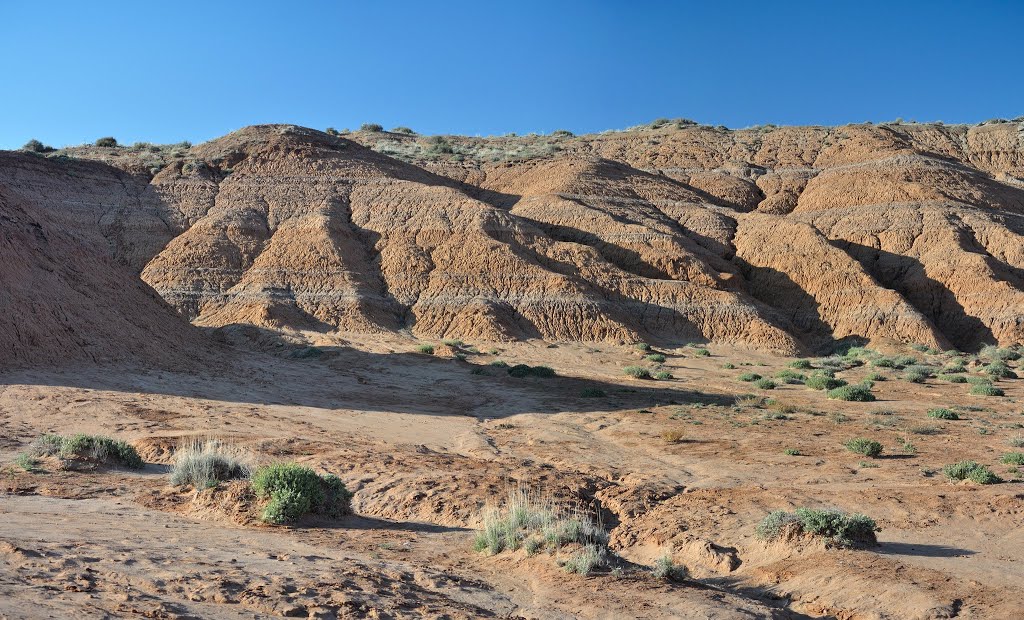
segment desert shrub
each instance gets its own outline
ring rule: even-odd
[[[888,379],[884,374],[877,372],[872,372],[867,375],[866,380],[874,382],[885,381]]]
[[[782,370],[775,374],[775,378],[781,379],[788,384],[801,384],[806,378],[804,374],[796,372],[792,370]]]
[[[606,562],[606,558],[607,552],[605,548],[594,544],[587,544],[570,555],[562,564],[563,569],[570,573],[574,573],[584,576],[589,575],[595,567],[603,566]]]
[[[1001,479],[986,467],[974,461],[968,460],[967,460],[943,466],[943,474],[951,481],[961,481],[967,479],[971,480],[979,484],[992,484],[1001,482]]]
[[[335,517],[351,514],[351,494],[338,477],[329,474],[322,476],[310,468],[293,463],[280,463],[259,468],[252,476],[252,487],[258,498],[270,500],[261,515],[261,519],[267,523],[280,524],[292,522],[307,514],[322,514]]]
[[[784,450],[784,454],[790,456],[800,456],[801,452],[797,449],[793,448],[788,448]]]
[[[832,389],[827,392],[827,397],[830,399],[859,402],[871,402],[875,400],[875,396],[871,392],[869,388],[863,385],[846,385]]]
[[[675,378],[672,373],[668,371],[663,370],[655,373],[654,378],[658,380],[667,380]]]
[[[589,398],[606,397],[607,395],[605,391],[601,389],[597,388],[586,388],[581,391],[580,396],[582,397]]]
[[[338,130],[333,127],[329,127],[325,129],[325,133],[332,136],[336,137],[341,135],[341,134]]]
[[[697,348],[693,350],[694,355],[701,357],[711,356],[711,354],[709,350],[705,348]]]
[[[952,383],[959,384],[968,383],[968,378],[961,374],[950,374],[942,373],[937,376],[938,379],[946,381]]]
[[[194,441],[179,448],[176,453],[171,475],[171,483],[176,486],[190,485],[197,489],[201,489],[216,486],[218,482],[249,477],[251,470],[247,457],[242,451],[216,440]]]
[[[498,368],[508,368],[509,366],[510,365],[506,362],[501,360],[495,360],[491,362],[490,361],[490,366]]]
[[[866,438],[856,438],[849,441],[844,444],[847,449],[852,452],[873,458],[879,456],[883,450],[883,446],[877,441]]]
[[[646,368],[639,366],[627,366],[624,370],[625,374],[637,379],[651,379],[651,372]]]
[[[454,348],[462,347],[464,345],[463,341],[456,339],[443,339],[441,344]]]
[[[479,367],[475,367],[470,370],[470,374],[475,375],[482,375],[486,376],[490,373],[487,373],[486,369]]]
[[[992,381],[989,377],[975,376],[967,376],[967,383],[974,385],[992,385]]]
[[[555,376],[556,372],[552,368],[545,366],[531,366],[524,364],[518,364],[509,368],[507,372],[510,376],[518,378],[529,377],[542,377],[546,378]]]
[[[642,342],[635,344],[635,348],[642,351],[649,351],[651,350],[651,346],[649,344]]]
[[[811,389],[818,390],[834,390],[847,384],[844,380],[828,376],[824,374],[813,374],[804,381],[805,386]]]
[[[735,369],[736,365],[730,362],[727,362],[721,366],[724,369]]]
[[[766,378],[762,378],[755,381],[754,384],[757,388],[765,390],[774,390],[777,386],[776,382],[770,379]]]
[[[133,446],[123,441],[104,436],[81,434],[66,436],[48,434],[40,437],[31,446],[32,453],[37,456],[57,456],[63,459],[79,459],[109,465],[118,465],[133,469],[141,469],[145,464]]]
[[[30,473],[36,471],[39,464],[38,459],[30,454],[24,453],[20,453],[14,458],[14,465],[25,471]]]
[[[384,128],[382,125],[375,123],[363,123],[360,127],[360,131],[373,132],[375,133],[382,132]]]
[[[413,135],[416,133],[411,128],[404,126],[395,126],[390,132],[408,135]]]
[[[799,359],[790,363],[788,367],[795,369],[805,369],[803,370],[814,368],[810,360],[804,359]]]
[[[586,574],[603,561],[609,538],[596,517],[578,502],[561,501],[524,487],[510,488],[502,503],[486,506],[482,516],[482,527],[474,541],[474,549],[494,554],[526,547],[531,554],[542,549],[554,554],[567,545],[576,549],[562,565],[569,571]]]
[[[950,420],[959,420],[960,418],[958,414],[950,409],[942,408],[932,408],[927,413],[928,417],[935,419]]]
[[[1024,465],[1024,453],[1018,452],[1011,453],[1007,453],[1002,456],[1000,460],[1001,463],[1004,464],[1020,466]]]
[[[94,144],[97,147],[117,147],[119,142],[113,137],[103,137],[96,140]]]
[[[762,378],[759,374],[747,372],[742,374],[737,377],[739,381],[748,382],[754,382],[759,380]]]
[[[426,354],[431,355],[434,353],[434,349],[433,345],[423,344],[416,347],[417,352]]]
[[[1000,397],[1005,395],[1004,390],[991,385],[981,384],[973,385],[970,391],[971,395],[989,396]]]
[[[962,373],[966,371],[966,365],[962,359],[957,358],[946,365],[943,369],[943,373],[951,374],[954,373]]]
[[[916,365],[918,361],[916,357],[912,356],[904,355],[893,358],[893,362],[895,367],[901,369],[905,368],[909,366]]]
[[[825,539],[827,546],[840,547],[857,547],[877,544],[876,532],[880,530],[873,519],[861,514],[849,515],[837,510],[826,510],[803,508],[797,508],[794,513],[779,511],[772,512],[758,525],[755,531],[758,537],[767,541],[777,540],[786,536],[791,532],[795,534],[807,534]]]
[[[551,135],[557,137],[572,137],[575,135],[570,131],[562,129],[557,130],[553,131]]]
[[[885,357],[881,357],[870,362],[871,365],[877,367],[892,368],[896,368],[896,364],[894,360],[890,358]]]
[[[917,371],[910,371],[903,374],[903,379],[909,382],[916,383],[925,383],[928,378],[930,374]]]
[[[1012,447],[1024,447],[1024,437],[1021,433],[1017,433],[1016,435],[1007,439],[1007,443]]]
[[[660,432],[660,436],[666,443],[678,443],[682,441],[685,435],[680,429],[667,429]]]
[[[657,559],[651,569],[652,576],[656,579],[667,581],[683,581],[688,575],[688,571],[685,566],[675,564],[670,555],[666,554]]]
[[[665,355],[658,353],[654,354],[645,355],[644,359],[651,362],[658,363],[662,363],[666,361]]]
[[[983,372],[995,378],[1017,378],[1016,373],[1008,367],[1006,363],[1000,360],[989,364],[984,368]]]
[[[1013,349],[1002,348],[992,345],[984,346],[979,353],[980,356],[991,360],[996,360],[1013,361],[1021,358],[1021,354]]]
[[[35,139],[31,139],[22,148],[22,150],[37,153],[48,153],[57,150],[51,146],[46,145]]]

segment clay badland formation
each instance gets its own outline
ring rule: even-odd
[[[421,137],[406,131],[325,132],[287,125],[252,126],[200,145],[73,147],[50,153],[0,152],[0,398],[0,462],[32,450],[41,462],[6,469],[0,541],[0,616],[62,615],[393,617],[1010,617],[1019,614],[1024,501],[1013,469],[996,485],[946,481],[942,466],[967,459],[994,467],[1021,436],[1014,371],[1024,328],[1024,122],[728,129],[661,121],[647,127],[587,136]],[[253,465],[293,461],[336,475],[353,494],[353,516],[311,517],[288,529],[259,524],[265,499],[235,480],[210,489],[168,484],[166,473],[184,441],[212,437],[244,449]],[[519,484],[586,505],[602,518],[601,559],[590,577],[565,573],[581,561],[490,545],[474,552],[472,530],[482,526],[482,509]],[[766,514],[805,506],[835,507],[876,518],[879,545],[821,543],[795,525],[767,543],[754,529]],[[49,467],[38,436],[78,432],[120,436],[143,456],[145,469]],[[807,389],[815,380],[827,389],[859,388],[881,403]],[[889,459],[853,443],[878,436]],[[684,569],[650,575],[647,567],[667,559]],[[417,345],[433,347],[434,357],[413,353]],[[56,589],[44,607],[29,603]]]

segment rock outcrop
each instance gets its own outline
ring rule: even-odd
[[[285,125],[250,127],[204,144],[175,151],[77,148],[49,158],[26,154],[0,154],[0,197],[4,201],[5,305],[15,313],[29,304],[46,317],[65,316],[62,328],[43,320],[37,332],[15,319],[18,347],[31,346],[49,329],[71,329],[78,304],[98,304],[112,281],[126,281],[118,292],[140,296],[135,327],[157,330],[168,309],[151,297],[148,285],[184,317],[201,327],[243,323],[272,328],[375,331],[407,329],[421,336],[484,339],[715,341],[786,353],[828,349],[839,338],[882,339],[970,349],[991,342],[1024,342],[1024,123],[1004,122],[975,126],[911,125],[763,128],[734,131],[685,124],[576,137],[432,138],[364,131],[341,136]],[[59,267],[77,272],[45,271],[75,251],[89,256]],[[31,232],[38,223],[54,247],[47,247]],[[111,314],[110,325],[128,318],[115,307]]]

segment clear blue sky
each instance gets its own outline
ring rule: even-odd
[[[249,124],[273,122],[341,128],[368,122],[409,126],[423,133],[491,134],[565,129],[582,132],[624,127],[662,117],[681,117],[738,128],[755,124],[835,124],[897,118],[965,122],[1024,115],[1024,1],[941,1],[699,2],[522,0],[513,2],[421,0],[417,1],[151,2],[0,0],[0,148],[18,147],[32,137],[60,147],[112,134],[122,141],[202,141]]]

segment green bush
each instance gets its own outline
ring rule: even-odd
[[[38,153],[46,153],[56,151],[53,147],[45,145],[37,139],[31,139],[22,148],[22,150]]]
[[[642,351],[649,351],[651,350],[651,346],[649,344],[642,342],[635,344],[635,348]]]
[[[775,374],[775,378],[781,379],[788,384],[802,384],[806,378],[804,374],[796,372],[792,370],[782,370]]]
[[[734,369],[736,368],[735,364],[734,364],[730,362],[727,362],[721,366],[724,369]]]
[[[501,360],[495,360],[491,362],[490,361],[490,366],[498,368],[508,368],[509,366],[510,365],[506,362]]]
[[[893,358],[893,362],[896,368],[902,369],[912,365],[916,365],[918,361],[916,357],[903,355]]]
[[[959,420],[960,418],[958,414],[950,409],[942,408],[933,408],[928,411],[927,416],[934,419],[951,420]]]
[[[698,348],[693,350],[694,355],[701,357],[711,356],[711,354],[709,350],[705,348]]]
[[[360,131],[373,132],[375,133],[383,131],[383,126],[379,124],[375,123],[365,123],[360,126]]]
[[[32,450],[35,455],[57,456],[63,459],[81,459],[98,463],[118,465],[133,469],[140,469],[144,467],[144,462],[134,447],[123,441],[104,436],[80,434],[69,436],[64,436],[53,434],[48,434],[42,436],[33,443]]]
[[[758,538],[769,541],[776,540],[786,535],[788,530],[794,530],[798,534],[802,533],[824,538],[828,546],[843,547],[851,547],[868,546],[877,544],[876,532],[880,530],[873,519],[861,514],[848,515],[836,510],[824,510],[804,508],[797,508],[794,513],[779,511],[771,512],[755,529]]]
[[[39,462],[35,457],[29,454],[22,453],[15,456],[14,464],[25,471],[31,473],[37,470]]]
[[[754,384],[757,388],[765,390],[772,390],[776,388],[777,384],[773,380],[766,378],[762,378],[755,381]]]
[[[992,472],[986,467],[974,461],[966,460],[944,466],[943,471],[944,475],[951,481],[958,481],[969,479],[979,484],[994,484],[1002,481],[999,477]]]
[[[866,380],[874,382],[886,381],[887,377],[883,374],[878,372],[872,372],[867,375]]]
[[[509,368],[507,372],[511,377],[521,378],[530,376],[537,377],[542,377],[546,378],[555,376],[556,372],[552,368],[545,366],[536,366],[532,367],[525,364],[518,364]]]
[[[1000,462],[1004,464],[1020,466],[1024,466],[1024,453],[1018,452],[1014,452],[1012,453],[1007,453],[1002,456]]]
[[[847,385],[832,389],[827,392],[827,397],[831,399],[860,402],[871,402],[877,400],[871,392],[869,388],[863,385]]]
[[[624,370],[625,374],[637,379],[651,379],[651,372],[646,368],[639,366],[627,366]]]
[[[601,389],[597,388],[586,388],[581,391],[580,396],[586,398],[591,398],[606,397],[607,395],[605,391]]]
[[[1013,349],[1001,348],[991,345],[989,345],[982,348],[979,354],[982,357],[993,360],[1013,361],[1021,358],[1021,354]]]
[[[416,133],[411,128],[403,126],[396,126],[390,131],[393,133],[398,133],[408,135],[413,135]]]
[[[113,137],[103,137],[96,140],[94,144],[97,147],[117,147],[119,142]]]
[[[813,374],[805,380],[806,387],[816,390],[832,390],[846,385],[846,381],[828,376],[824,374]]]
[[[662,370],[655,373],[653,378],[660,380],[667,380],[675,378],[671,372]]]
[[[968,383],[968,378],[961,374],[952,374],[942,373],[937,376],[938,379],[946,381],[951,383],[958,384],[963,384]]]
[[[258,498],[270,500],[260,518],[267,523],[278,524],[293,522],[305,514],[322,514],[333,517],[343,516],[351,513],[351,495],[340,479],[332,475],[321,476],[311,469],[294,463],[280,463],[258,469],[252,476],[252,487]]]
[[[856,438],[849,441],[844,444],[849,451],[873,458],[879,456],[883,450],[883,446],[877,441],[866,438]]]
[[[435,349],[434,349],[433,345],[423,344],[416,347],[417,352],[430,355],[433,355]]]
[[[788,455],[789,456],[801,456],[801,452],[797,449],[792,448],[788,448],[784,450],[784,454]]]
[[[894,360],[890,358],[883,357],[874,360],[870,362],[872,366],[878,367],[889,368],[896,368],[896,364]]]
[[[992,381],[989,377],[973,376],[967,376],[967,383],[974,385],[992,385]]]
[[[908,371],[902,376],[906,381],[914,383],[925,383],[930,376],[930,374],[926,372],[916,371]]]
[[[1000,360],[991,363],[984,368],[983,372],[995,378],[1017,378],[1016,373],[1009,368],[1006,363]]]
[[[991,385],[978,384],[973,386],[970,390],[970,395],[991,396],[1000,397],[1005,395],[1004,390],[995,387]]]
[[[810,360],[804,359],[799,359],[790,363],[788,367],[795,369],[801,369],[805,370],[813,368],[813,366]]]
[[[683,581],[688,575],[688,571],[684,565],[676,565],[670,556],[666,554],[658,558],[652,567],[651,572],[652,576],[656,579],[666,581]]]
[[[737,377],[739,381],[748,382],[754,382],[759,380],[762,378],[759,374],[747,372],[742,374]]]
[[[190,485],[197,489],[202,489],[216,486],[218,482],[248,477],[251,469],[241,451],[215,440],[202,442],[198,441],[179,448],[176,453],[171,475],[171,483],[176,486]]]
[[[644,357],[645,360],[656,363],[662,363],[666,361],[666,356],[662,354],[649,354]]]

